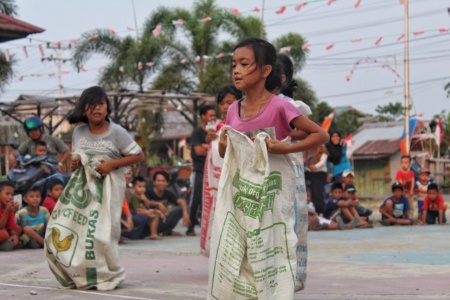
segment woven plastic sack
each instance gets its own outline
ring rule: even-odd
[[[299,244],[297,234],[306,230],[298,230],[302,226],[307,226],[306,201],[304,202],[305,212],[300,212],[301,199],[296,199],[296,194],[305,189],[298,184],[303,174],[295,175],[302,170],[295,170],[291,155],[268,155],[265,142],[266,133],[259,133],[253,142],[246,136],[226,126],[228,137],[228,146],[222,169],[212,231],[209,267],[209,284],[208,299],[293,299],[294,292],[304,287],[304,269],[306,261],[306,240]],[[301,217],[306,220],[301,222]]]
[[[81,158],[82,166],[75,171],[71,177],[56,205],[47,227],[45,238],[45,252],[49,267],[62,287],[67,288],[111,290],[117,287],[125,278],[124,268],[118,265],[119,256],[118,249],[118,241],[120,237],[120,219],[123,197],[123,189],[117,188],[125,185],[122,169],[115,170],[103,178],[94,170],[101,162],[94,161],[81,153],[74,153]]]

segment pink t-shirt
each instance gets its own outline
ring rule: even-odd
[[[230,126],[234,129],[240,132],[246,132],[252,130],[262,129],[274,127],[277,140],[282,140],[289,136],[292,131],[290,124],[292,120],[301,115],[298,109],[293,105],[287,101],[273,94],[266,105],[260,113],[254,117],[249,119],[242,119],[239,115],[239,101],[235,101],[229,108],[227,114],[226,124]]]

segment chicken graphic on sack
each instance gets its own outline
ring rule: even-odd
[[[57,252],[56,254],[56,258],[58,258],[58,253],[66,251],[70,249],[72,241],[74,237],[73,233],[69,235],[62,240],[60,242],[60,237],[61,233],[59,229],[53,226],[52,231],[52,243],[55,248]]]

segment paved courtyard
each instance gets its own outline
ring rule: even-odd
[[[372,229],[358,229],[345,231],[321,232],[310,232],[308,236],[309,255],[307,289],[295,295],[295,299],[450,299],[450,251],[449,226],[435,226],[393,227],[376,227]],[[207,269],[208,263],[207,259],[199,254],[199,237],[168,237],[161,241],[127,241],[126,245],[121,245],[121,262],[127,270],[127,279],[122,288],[109,292],[66,290],[58,289],[58,284],[48,268],[42,250],[22,250],[0,254],[3,269],[0,275],[0,299],[156,299],[169,300],[206,299],[208,275]]]

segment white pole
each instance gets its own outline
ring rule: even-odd
[[[409,155],[410,153],[410,134],[409,119],[410,119],[409,112],[409,96],[410,98],[409,91],[409,29],[408,12],[409,0],[404,0],[404,9],[405,7],[404,16],[404,34],[405,38],[404,43],[404,84],[405,106],[405,132],[406,154]]]

